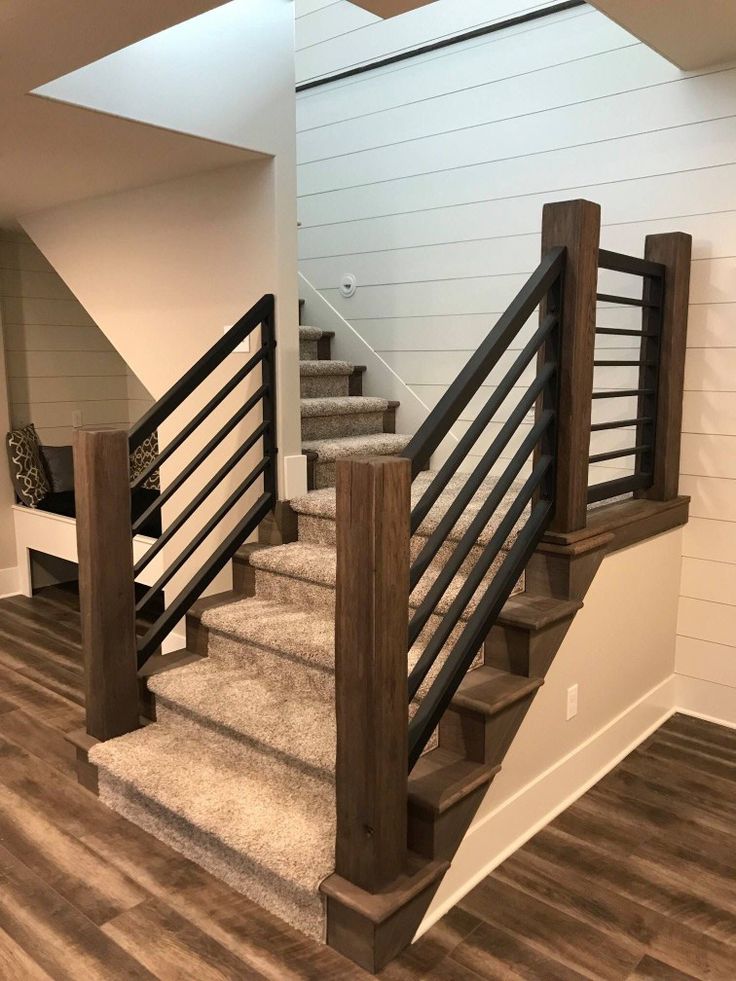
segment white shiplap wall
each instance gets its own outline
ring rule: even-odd
[[[16,426],[34,422],[42,442],[53,445],[69,444],[72,439],[72,411],[81,410],[84,425],[108,425],[128,428],[152,402],[149,395],[120,356],[31,240],[21,233],[0,229],[0,289],[11,424]]]
[[[693,234],[694,248],[682,448],[681,491],[692,496],[691,519],[685,533],[677,660],[679,673],[736,687],[736,67],[727,65],[684,74],[592,8],[585,7],[306,92],[298,98],[300,264],[302,272],[429,405],[433,405],[538,261],[541,207],[545,202],[585,196],[603,205],[602,246],[641,255],[645,235],[679,229]],[[343,3],[296,2],[300,78],[316,77],[432,38],[456,32],[519,10],[520,0],[461,4],[440,0],[417,15],[381,23]],[[600,324],[633,324],[636,310],[600,310]],[[628,379],[614,368],[597,371],[597,387],[616,387]],[[342,299],[337,289],[341,275],[354,272],[359,288],[353,299]],[[628,443],[631,435],[619,431],[615,443],[598,441],[595,450]],[[600,468],[596,480],[620,474],[613,463]],[[626,289],[623,279],[607,278],[601,287]],[[458,428],[468,424],[481,400],[473,401]]]

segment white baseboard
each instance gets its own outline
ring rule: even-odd
[[[18,594],[20,590],[19,583],[19,575],[17,566],[4,569],[0,569],[0,599]]]
[[[450,874],[455,886],[448,895],[441,889],[417,931],[415,941],[517,849],[581,796],[668,719],[675,711],[676,676],[672,675],[647,693],[576,748],[472,825],[454,859]]]
[[[736,688],[706,680],[683,675],[676,675],[675,702],[677,711],[689,715],[711,722],[736,729]]]

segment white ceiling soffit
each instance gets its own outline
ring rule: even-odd
[[[354,4],[384,19],[390,18],[410,11],[429,4],[435,0],[351,0]]]
[[[28,95],[33,89],[169,27],[223,5],[223,0],[104,0],[64,0],[2,0],[0,10],[0,223],[11,224],[17,216],[66,202],[242,162],[246,151],[62,104]]]
[[[675,65],[684,70],[693,70],[736,60],[736,0],[588,0],[591,4]]]

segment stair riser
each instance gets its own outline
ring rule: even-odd
[[[321,664],[315,664],[301,659],[297,659],[272,648],[264,648],[230,637],[210,632],[206,656],[228,668],[238,668],[245,676],[268,680],[274,687],[289,691],[293,685],[294,675],[298,672],[300,682],[308,693],[325,700],[334,699],[335,686],[334,679],[334,660]]]
[[[479,807],[488,791],[489,785],[484,785],[474,791],[443,814],[439,815],[427,813],[415,807],[410,802],[408,816],[408,844],[410,849],[426,858],[441,858],[451,860],[454,856]]]
[[[379,412],[342,414],[329,416],[302,417],[301,424],[301,434],[303,440],[316,440],[347,436],[371,435],[384,432],[384,412]]]
[[[305,398],[330,397],[342,397],[350,395],[350,375],[311,375],[300,377],[300,397]]]
[[[493,627],[486,641],[486,650],[485,659],[487,664],[520,676],[533,677],[544,677],[552,662],[574,618],[572,617],[561,622],[540,630],[529,630],[498,624]]]
[[[314,340],[300,340],[299,349],[300,360],[307,361],[318,360],[318,341]]]
[[[193,714],[177,705],[165,702],[159,695],[157,699],[157,722],[171,730],[180,732],[182,740],[192,739],[192,726],[202,727],[205,740],[210,732],[216,732],[220,739],[232,742],[234,750],[241,746],[247,746],[307,773],[330,782],[334,781],[335,762],[333,757],[327,765],[317,765],[313,761],[294,754],[280,752],[258,741],[257,735],[252,736],[217,725],[207,718]],[[298,750],[300,744],[296,743],[293,749]]]

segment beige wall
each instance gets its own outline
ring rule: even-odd
[[[84,425],[112,425],[127,429],[152,401],[122,358],[40,251],[24,233],[0,229],[0,300],[3,316],[11,426],[35,424],[42,442],[56,445],[69,444],[72,439],[72,412],[81,411]]]
[[[477,814],[427,915],[426,927],[536,830],[573,800],[674,710],[674,642],[683,531],[677,529],[609,556],[603,562],[579,612],[497,776]],[[579,687],[579,712],[572,720],[566,721],[566,690],[576,683]]]
[[[11,507],[14,500],[14,493],[7,465],[5,464],[6,456],[3,446],[2,462],[0,466],[0,596],[15,592],[17,587],[15,544]],[[10,427],[10,419],[5,362],[2,309],[0,306],[0,430],[4,434]]]

